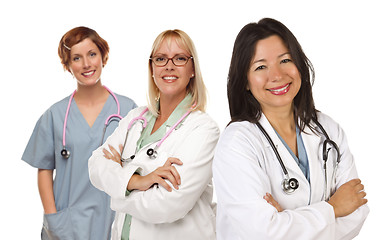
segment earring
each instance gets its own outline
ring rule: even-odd
[[[160,92],[158,89],[158,93],[156,97],[155,96],[155,100],[157,103],[160,99]]]

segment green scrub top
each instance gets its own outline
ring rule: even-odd
[[[151,133],[156,121],[156,117],[149,112],[147,112],[146,118],[147,122],[147,126],[142,132],[140,137],[137,143],[137,152],[142,148],[147,145],[151,143],[156,142],[163,138],[166,133],[166,129],[172,127],[189,109],[186,107],[190,105],[192,97],[189,93],[177,106],[165,123],[161,125],[159,129],[152,134]],[[126,214],[124,222],[121,236],[121,240],[129,240],[130,228],[131,224],[132,216],[128,214]],[[176,130],[181,127],[181,122],[176,128]],[[129,195],[130,191],[126,191],[126,195]]]

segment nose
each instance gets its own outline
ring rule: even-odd
[[[167,71],[168,70],[173,70],[175,66],[173,62],[173,59],[169,59],[165,67]]]
[[[91,66],[90,61],[88,58],[84,58],[86,59],[83,59],[83,68],[86,69],[87,69]]]
[[[281,66],[271,66],[269,70],[269,79],[272,81],[279,81],[281,80],[283,76],[283,72],[281,68],[279,67]]]

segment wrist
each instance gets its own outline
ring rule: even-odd
[[[138,180],[143,176],[141,176],[136,172],[135,172],[130,179],[127,186],[127,190],[130,191],[137,189],[137,184]]]

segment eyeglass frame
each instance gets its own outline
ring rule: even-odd
[[[166,63],[163,65],[157,65],[153,60],[154,57],[150,57],[149,60],[151,60],[156,66],[161,67],[165,67],[168,63],[171,60],[174,66],[181,67],[186,65],[189,61],[189,59],[192,59],[193,61],[193,56],[189,56],[189,57],[183,54],[177,54],[171,58],[166,57],[167,59]],[[186,62],[182,65],[178,65],[174,63],[173,59],[177,56],[181,55],[180,56],[182,55],[186,57],[187,57],[187,58]],[[157,57],[156,55],[155,57]],[[165,57],[164,55],[163,57]]]

